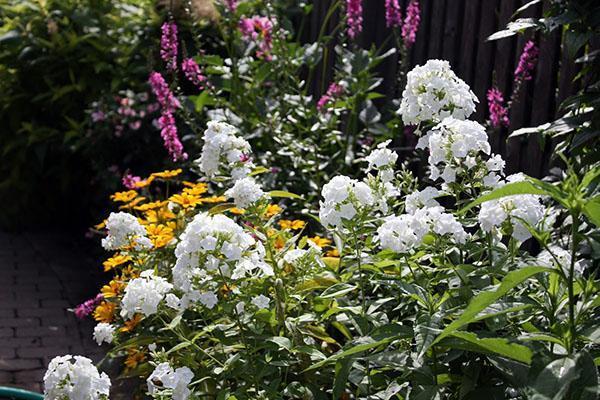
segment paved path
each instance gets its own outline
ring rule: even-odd
[[[0,232],[0,385],[15,386],[41,392],[43,375],[49,360],[58,355],[71,354],[85,355],[97,362],[102,357],[100,349],[91,338],[94,323],[90,320],[80,321],[66,308],[72,308],[83,301],[94,296],[98,289],[97,285],[99,268],[81,249],[81,241],[68,236],[49,233],[41,234],[11,234]]]

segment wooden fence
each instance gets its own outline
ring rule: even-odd
[[[534,38],[540,49],[538,64],[532,79],[524,85],[510,112],[510,128],[491,134],[490,141],[494,152],[501,154],[507,162],[507,173],[522,171],[538,178],[547,172],[552,149],[551,143],[541,141],[538,135],[523,136],[507,139],[510,132],[523,127],[536,126],[554,119],[558,114],[558,107],[563,100],[577,91],[578,87],[573,81],[579,67],[569,59],[561,45],[562,39],[560,31],[548,36],[515,36],[492,42],[485,41],[489,35],[504,28],[516,10],[529,0],[421,0],[421,24],[416,41],[409,54],[410,66],[421,65],[429,59],[444,59],[449,61],[457,75],[470,85],[480,101],[474,118],[482,123],[488,117],[486,92],[492,85],[496,86],[509,98],[513,88],[513,74],[525,42]],[[387,45],[386,40],[392,32],[385,25],[385,0],[363,0],[364,14],[364,29],[359,42],[363,47]],[[379,69],[380,76],[385,77],[381,91],[389,98],[397,97],[394,90],[397,73],[397,56],[389,58]],[[332,0],[314,0],[314,10],[307,39],[315,40]],[[541,15],[546,2],[540,2],[519,16],[528,17]],[[330,21],[328,28],[333,29],[338,23],[340,16],[337,12]],[[325,71],[325,79],[332,79],[334,71]],[[409,0],[399,0],[404,11]]]

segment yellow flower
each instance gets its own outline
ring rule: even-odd
[[[132,369],[137,367],[139,363],[143,362],[146,358],[145,354],[141,351],[137,349],[129,348],[131,349],[127,349],[127,355],[126,359],[124,363],[128,369]]]
[[[266,218],[270,218],[282,212],[282,208],[279,205],[275,204],[271,204],[269,205],[268,205],[265,215]]]
[[[104,285],[101,289],[101,292],[104,298],[112,298],[116,297],[121,293],[124,286],[124,283],[115,280],[111,280],[108,285]]]
[[[132,332],[135,328],[141,321],[142,319],[142,315],[140,314],[135,314],[132,318],[124,322],[124,326],[119,329],[120,332]]]
[[[209,197],[201,199],[202,202],[207,203],[217,203],[224,202],[227,200],[225,196],[212,196],[210,197]]]
[[[141,222],[145,224],[152,223],[156,224],[165,222],[176,218],[176,215],[172,212],[166,207],[156,210],[149,210],[144,213],[146,221]]]
[[[151,177],[161,178],[166,179],[175,177],[182,173],[182,169],[176,169],[174,170],[166,170],[161,172],[153,173],[152,172]]]
[[[123,281],[125,281],[139,277],[140,273],[140,271],[133,266],[131,265],[130,265],[125,268],[122,269],[120,279]]]
[[[94,228],[98,230],[103,229],[107,226],[106,225],[107,220],[105,218],[102,222],[94,226]]]
[[[143,211],[153,210],[161,207],[165,205],[167,203],[164,201],[153,201],[155,202],[151,202],[137,206],[135,208],[136,210]]]
[[[329,239],[320,237],[321,236],[315,236],[311,238],[309,236],[308,240],[312,242],[316,245],[320,247],[324,247],[329,245],[333,242]]]
[[[246,210],[242,209],[235,207],[234,207],[227,210],[228,211],[236,215],[241,215],[245,213],[245,211]]]
[[[169,200],[183,207],[184,209],[193,208],[202,202],[198,196],[194,196],[184,193],[180,194],[176,194],[170,197]]]
[[[340,254],[337,248],[334,248],[326,252],[326,256],[329,257],[339,257],[340,255]]]
[[[305,221],[299,220],[281,220],[280,219],[279,224],[281,228],[282,229],[299,230],[305,227],[306,223]]]
[[[102,301],[96,308],[94,312],[93,316],[96,321],[101,322],[109,323],[113,321],[116,307],[117,306],[113,303],[105,301]]]
[[[174,238],[173,229],[161,224],[148,224],[146,228],[147,233],[155,248],[159,248],[165,246]]]
[[[110,196],[111,199],[115,202],[122,202],[126,203],[130,202],[137,197],[138,193],[134,190],[131,190],[127,191],[117,192]]]
[[[125,263],[132,260],[131,256],[128,256],[117,254],[103,262],[104,270],[106,272],[110,271],[116,267]]]
[[[282,249],[285,245],[285,241],[281,234],[277,230],[270,228],[267,232],[267,236],[270,238],[274,238],[273,244],[276,249]]]
[[[148,186],[153,182],[155,178],[154,176],[151,176],[143,180],[134,183],[134,186],[137,188],[144,188]]]
[[[136,198],[130,202],[119,207],[121,209],[130,209],[135,207],[140,203],[147,199],[146,198],[142,196]]]
[[[182,192],[193,196],[199,196],[207,192],[208,190],[208,185],[205,183],[197,183],[192,186],[184,188]]]

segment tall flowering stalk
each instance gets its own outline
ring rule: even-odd
[[[518,97],[522,87],[525,82],[531,80],[533,77],[532,73],[536,66],[539,54],[539,50],[534,41],[530,40],[527,41],[519,58],[518,64],[514,72],[514,87],[510,103],[512,104]]]
[[[92,313],[97,305],[104,299],[102,294],[98,294],[96,297],[92,298],[77,306],[74,311],[75,314],[78,319],[82,319],[86,317]]]
[[[504,104],[504,98],[502,93],[497,87],[493,87],[488,90],[487,94],[488,108],[490,116],[490,121],[493,128],[499,128],[503,126],[508,127],[510,122],[508,115],[508,108]]]
[[[362,0],[346,0],[346,10],[347,32],[349,38],[353,40],[362,32],[363,17],[363,13]]]
[[[400,7],[398,0],[386,0],[385,5],[386,15],[385,13],[386,21],[386,25],[388,28],[401,27],[402,23],[402,17]]]
[[[175,119],[173,114],[176,109],[180,107],[180,103],[173,94],[161,74],[157,72],[152,72],[149,81],[153,92],[157,98],[161,108],[161,116],[158,121],[159,128],[161,129],[161,136],[163,139],[165,147],[174,161],[183,160],[187,159],[187,155],[183,150],[183,146],[179,139]]]
[[[201,69],[197,63],[191,58],[186,58],[182,63],[182,70],[187,79],[194,84],[201,90],[205,89],[207,78],[203,73]]]
[[[164,22],[161,28],[161,45],[160,54],[162,59],[166,64],[168,70],[173,71],[177,71],[177,57],[178,53],[177,34],[177,26],[173,21]]]
[[[344,87],[338,83],[333,82],[335,83],[331,83],[326,93],[321,97],[317,103],[317,108],[319,112],[324,112],[326,105],[337,98],[342,95],[344,91]]]
[[[539,53],[539,50],[535,43],[530,39],[525,45],[517,66],[514,73],[515,78],[515,82],[522,82],[527,81],[532,79],[532,73],[536,66]]]
[[[418,0],[411,0],[407,8],[403,26],[401,32],[402,38],[406,47],[408,48],[412,46],[416,40],[416,35],[420,25],[420,5]]]

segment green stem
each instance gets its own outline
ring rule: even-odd
[[[569,303],[568,305],[569,319],[570,339],[568,343],[568,353],[573,354],[576,337],[575,304],[574,286],[575,274],[576,253],[578,245],[578,237],[577,239],[579,224],[579,214],[573,211],[571,214],[572,219],[571,240],[571,260],[569,268],[569,273],[567,278]]]

